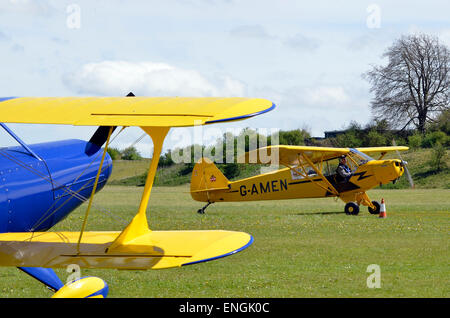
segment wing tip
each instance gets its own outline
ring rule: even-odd
[[[248,242],[244,245],[230,252],[220,255],[204,259],[194,261],[182,264],[180,265],[183,266],[191,265],[207,262],[218,259],[233,255],[244,250],[250,246],[254,241],[254,239],[252,235],[248,234],[250,238]]]
[[[239,116],[227,118],[218,119],[216,120],[206,121],[205,124],[209,124],[225,122],[241,120],[249,118],[263,114],[268,112],[271,111],[276,108],[276,104],[272,102],[270,107],[260,111],[253,113]]]

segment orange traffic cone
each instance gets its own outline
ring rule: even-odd
[[[387,217],[385,204],[384,199],[385,198],[382,198],[381,203],[380,209],[379,218],[385,218]]]

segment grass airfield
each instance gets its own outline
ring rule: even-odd
[[[175,269],[140,271],[130,271],[91,269],[81,269],[81,276],[98,276],[109,284],[109,297],[268,297],[450,297],[450,252],[449,248],[450,220],[450,189],[373,190],[368,193],[372,200],[386,199],[387,219],[381,219],[368,213],[366,208],[362,207],[359,216],[348,216],[343,213],[344,204],[331,198],[240,203],[217,203],[210,206],[204,215],[196,214],[197,209],[203,205],[191,199],[188,185],[174,187],[157,187],[153,189],[148,212],[150,228],[154,230],[195,230],[222,229],[248,232],[254,236],[254,243],[244,251],[222,259]],[[107,186],[95,197],[93,209],[90,213],[87,230],[121,230],[135,214],[143,188],[126,186]],[[2,297],[49,297],[53,294],[40,283],[17,269],[0,267],[0,289]],[[86,207],[86,202],[52,230],[79,231]],[[368,289],[366,282],[370,273],[365,271],[370,264],[378,264],[381,270],[381,288]],[[64,283],[70,274],[63,269],[55,269]]]

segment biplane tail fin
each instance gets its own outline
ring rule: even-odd
[[[208,193],[212,191],[223,190],[228,189],[229,181],[225,176],[215,165],[210,159],[206,158],[201,158],[194,167],[192,174],[191,181],[190,189],[191,195],[194,200],[205,202],[209,202],[209,198]]]

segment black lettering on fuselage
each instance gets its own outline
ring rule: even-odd
[[[285,178],[283,183],[283,180],[280,179],[280,183],[281,191],[282,191],[287,190],[287,181]],[[284,190],[283,189],[284,187]]]
[[[270,192],[270,185],[269,180],[266,184],[266,187],[264,187],[264,185],[261,181],[260,186],[260,191],[261,193],[265,193]]]
[[[282,180],[282,179],[277,180],[267,181],[265,184],[262,182],[259,183],[259,189],[256,183],[251,184],[251,188],[247,189],[246,185],[241,185],[239,189],[240,195],[242,196],[246,196],[247,194],[254,195],[263,194],[273,192],[284,191],[288,189],[288,184],[286,179]]]
[[[257,188],[255,184],[252,185],[251,195],[256,194],[258,194],[258,192]]]
[[[243,186],[240,186],[240,194],[241,196],[245,196],[247,193],[245,185],[241,185]]]
[[[277,192],[279,191],[276,186],[278,185],[274,184],[278,181],[276,180],[272,180],[271,183],[272,190],[273,192]]]

